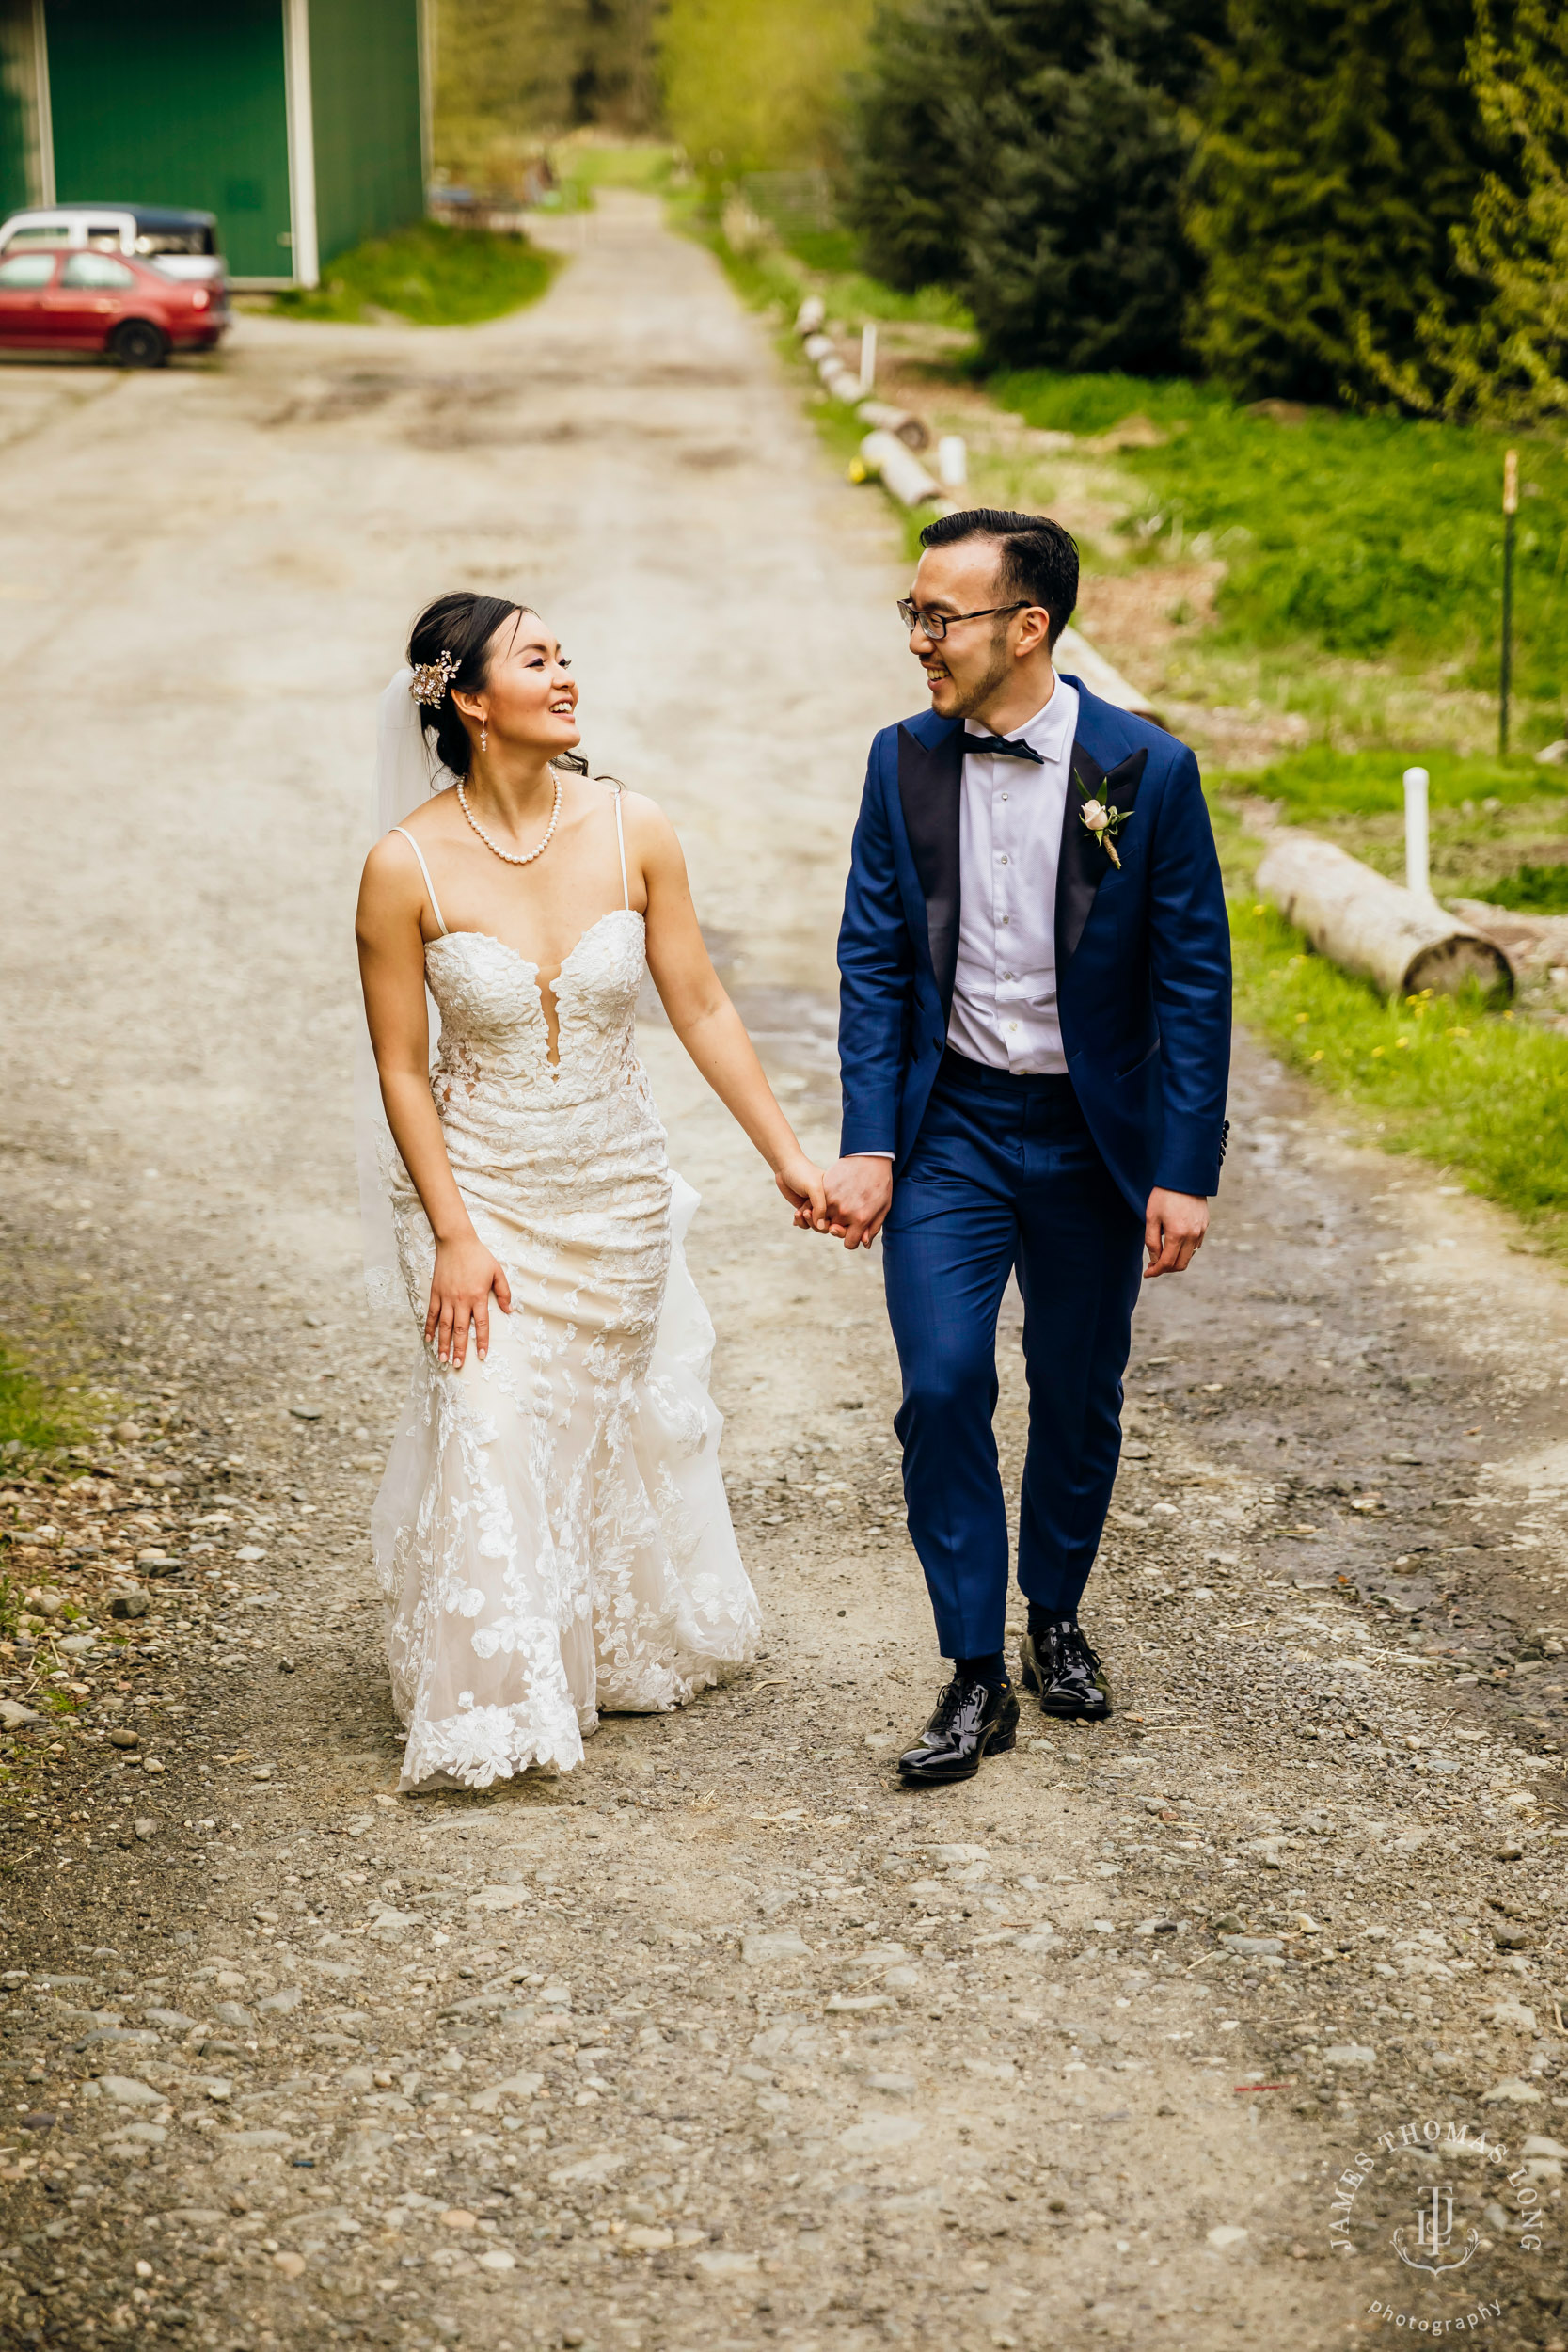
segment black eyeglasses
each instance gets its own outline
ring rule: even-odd
[[[985,608],[972,612],[949,615],[923,612],[909,598],[898,600],[897,609],[907,628],[911,631],[917,628],[933,642],[942,642],[952,624],[972,618],[991,616],[1032,608],[1027,600],[996,608]]]

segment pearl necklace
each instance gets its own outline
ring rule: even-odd
[[[547,848],[557,828],[562,806],[562,787],[559,776],[555,782],[554,803],[550,822],[539,843],[529,852],[519,855],[506,851],[480,823],[467,804],[464,781],[457,780],[456,792],[459,805],[467,820],[476,834],[493,853],[506,862],[517,866],[526,866],[540,857]]]

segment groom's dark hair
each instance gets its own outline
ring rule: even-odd
[[[1022,600],[1044,609],[1050,616],[1049,644],[1053,648],[1076,606],[1079,580],[1079,552],[1075,540],[1061,525],[1047,517],[1004,510],[979,509],[955,512],[926,526],[919,534],[923,548],[950,546],[976,536],[993,539],[999,547],[998,600]]]

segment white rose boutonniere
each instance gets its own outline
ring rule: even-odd
[[[1109,807],[1090,793],[1082,781],[1074,777],[1085,802],[1081,811],[1082,821],[1118,869],[1121,864],[1116,846],[1116,837],[1133,813]]]

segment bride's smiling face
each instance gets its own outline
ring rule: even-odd
[[[492,746],[539,752],[548,758],[576,746],[581,738],[575,715],[578,691],[558,642],[536,614],[525,611],[503,621],[491,640],[485,686],[475,695],[453,695],[467,717],[486,726]]]

